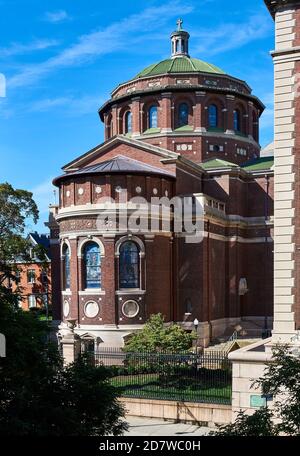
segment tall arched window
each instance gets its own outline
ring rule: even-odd
[[[209,106],[209,127],[211,127],[216,128],[218,125],[218,109],[216,105],[213,104]]]
[[[149,110],[149,128],[157,128],[158,126],[158,111],[157,106],[151,106]]]
[[[189,115],[189,109],[187,104],[186,103],[182,103],[179,105],[178,116],[178,121],[179,127],[183,126],[188,125]]]
[[[239,110],[237,108],[234,112],[234,130],[238,132],[242,131],[241,130],[241,115]]]
[[[64,289],[70,289],[70,251],[68,246],[66,245],[64,245],[63,250],[63,260],[64,264],[63,273],[63,281]]]
[[[94,242],[88,242],[84,247],[83,257],[84,259],[84,283],[86,289],[91,288],[101,288],[101,260],[100,249],[98,245]]]
[[[129,111],[127,111],[125,115],[125,133],[131,133],[132,131],[132,113]]]
[[[140,288],[140,251],[139,247],[135,242],[131,241],[127,241],[122,244],[120,248],[119,265],[119,288],[122,289]]]

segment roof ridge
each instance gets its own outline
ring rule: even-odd
[[[193,67],[196,72],[197,70],[197,69],[195,65],[194,66],[193,58],[189,58],[190,61],[192,66]]]

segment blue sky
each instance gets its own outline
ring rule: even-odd
[[[269,52],[274,46],[274,24],[262,0],[241,1],[235,0],[134,0],[106,2],[97,0],[0,0],[0,72],[5,75],[7,82],[7,97],[0,99],[0,181],[7,181],[18,187],[32,190],[41,210],[41,220],[37,228],[44,231],[43,224],[47,217],[47,205],[54,202],[51,179],[60,173],[63,165],[101,142],[103,138],[103,127],[96,112],[117,84],[129,79],[147,65],[168,57],[170,52],[169,35],[174,30],[178,16],[184,18],[184,27],[191,33],[190,48],[191,55],[217,65],[233,76],[246,80],[256,94],[266,104],[266,110],[261,120],[261,145],[265,145],[273,139],[273,66]]]

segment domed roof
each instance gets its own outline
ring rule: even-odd
[[[138,73],[134,79],[165,74],[180,73],[198,73],[200,72],[216,74],[226,74],[223,70],[212,64],[193,58],[186,56],[180,56],[164,60],[160,62],[151,65],[147,67],[139,73]]]

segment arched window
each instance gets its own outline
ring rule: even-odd
[[[209,127],[211,127],[216,128],[218,125],[218,109],[216,105],[213,104],[209,106]]]
[[[241,130],[241,115],[239,110],[238,109],[234,111],[234,129],[235,131],[240,132]]]
[[[63,259],[64,263],[63,276],[63,281],[64,289],[70,289],[70,251],[68,246],[66,245],[64,245],[63,250]]]
[[[127,241],[122,244],[120,248],[119,265],[119,288],[122,289],[140,288],[140,250],[138,246],[135,242],[131,241]]]
[[[129,111],[127,111],[125,115],[125,133],[131,133],[132,131],[132,113]]]
[[[176,40],[176,54],[179,50],[179,40]]]
[[[94,242],[88,242],[84,247],[83,257],[84,259],[84,283],[86,289],[91,288],[101,288],[101,260],[100,249],[98,245]]]
[[[183,126],[188,125],[189,111],[188,105],[185,103],[183,103],[179,105],[178,117],[178,121],[179,127]]]
[[[149,110],[149,128],[157,128],[158,126],[158,110],[156,106],[151,106]]]

